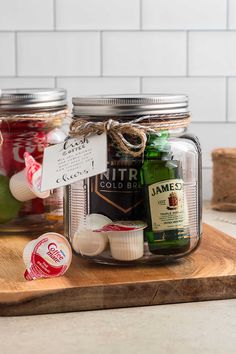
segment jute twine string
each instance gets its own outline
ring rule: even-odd
[[[155,115],[143,116],[128,122],[120,122],[113,119],[109,119],[105,121],[88,121],[80,118],[73,120],[70,126],[70,137],[74,137],[83,136],[87,137],[96,134],[101,134],[106,132],[113,142],[115,142],[119,149],[122,153],[136,157],[140,156],[145,150],[147,139],[147,133],[153,133],[160,135],[159,131],[166,130],[170,130],[187,127],[189,125],[190,119],[189,114],[173,114],[171,115]],[[139,141],[138,143],[134,143],[134,138]],[[156,121],[152,120],[156,119]]]
[[[43,121],[52,120],[56,118],[60,118],[62,119],[66,118],[69,114],[68,109],[64,109],[59,111],[53,112],[42,112],[38,113],[20,114],[10,114],[8,113],[4,115],[5,114],[0,113],[0,127],[1,127],[2,120],[3,121],[11,122],[28,121],[26,120]],[[0,149],[2,145],[4,140],[3,141],[3,136],[1,130],[0,128],[0,131]]]

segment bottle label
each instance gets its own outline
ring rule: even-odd
[[[139,171],[142,165],[142,161],[141,158],[133,158],[129,156],[125,156],[119,152],[117,148],[112,141],[108,140],[107,171],[96,176],[90,178],[90,194],[89,198],[90,202],[90,213],[96,213],[105,215],[114,221],[117,220],[138,220],[143,218],[143,190],[139,178]]]
[[[99,198],[99,202],[100,207],[110,210],[105,210],[109,215],[112,219],[116,219],[116,214],[124,215],[126,214],[130,214],[133,210],[141,205],[143,199],[141,186],[138,180],[138,169],[134,167],[128,166],[113,166],[112,168],[108,168],[107,172],[102,174],[98,175],[91,180],[91,204],[91,208],[95,207],[96,202],[96,198]]]
[[[148,189],[152,227],[153,231],[171,230],[185,227],[186,223],[185,203],[184,196],[184,184],[182,179],[171,179],[169,180],[161,181],[148,186]]]

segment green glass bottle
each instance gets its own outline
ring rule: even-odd
[[[146,209],[146,215],[148,227],[145,231],[145,235],[149,245],[149,249],[151,253],[159,255],[166,255],[181,254],[187,251],[190,247],[190,240],[188,226],[187,208],[184,193],[184,186],[182,172],[181,162],[173,159],[173,155],[170,144],[168,142],[168,132],[162,132],[159,136],[155,134],[149,134],[147,144],[144,155],[144,161],[141,170],[141,182],[144,188]]]

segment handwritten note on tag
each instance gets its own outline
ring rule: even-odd
[[[107,136],[104,132],[102,135],[94,135],[87,138],[81,137],[69,139],[62,143],[49,147],[44,150],[43,167],[41,186],[41,191],[43,191],[60,187],[73,183],[79,180],[93,176],[106,171],[107,169]]]

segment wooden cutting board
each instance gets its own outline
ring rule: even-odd
[[[38,280],[29,282],[23,279],[24,265],[22,259],[22,252],[25,245],[31,238],[27,236],[6,236],[0,237],[0,316],[38,314],[123,307],[152,305],[218,299],[236,298],[236,240],[209,226],[204,224],[203,240],[197,251],[188,257],[172,264],[155,266],[120,267],[97,265],[89,262],[78,257],[74,257],[72,265],[67,273],[60,278]]]

